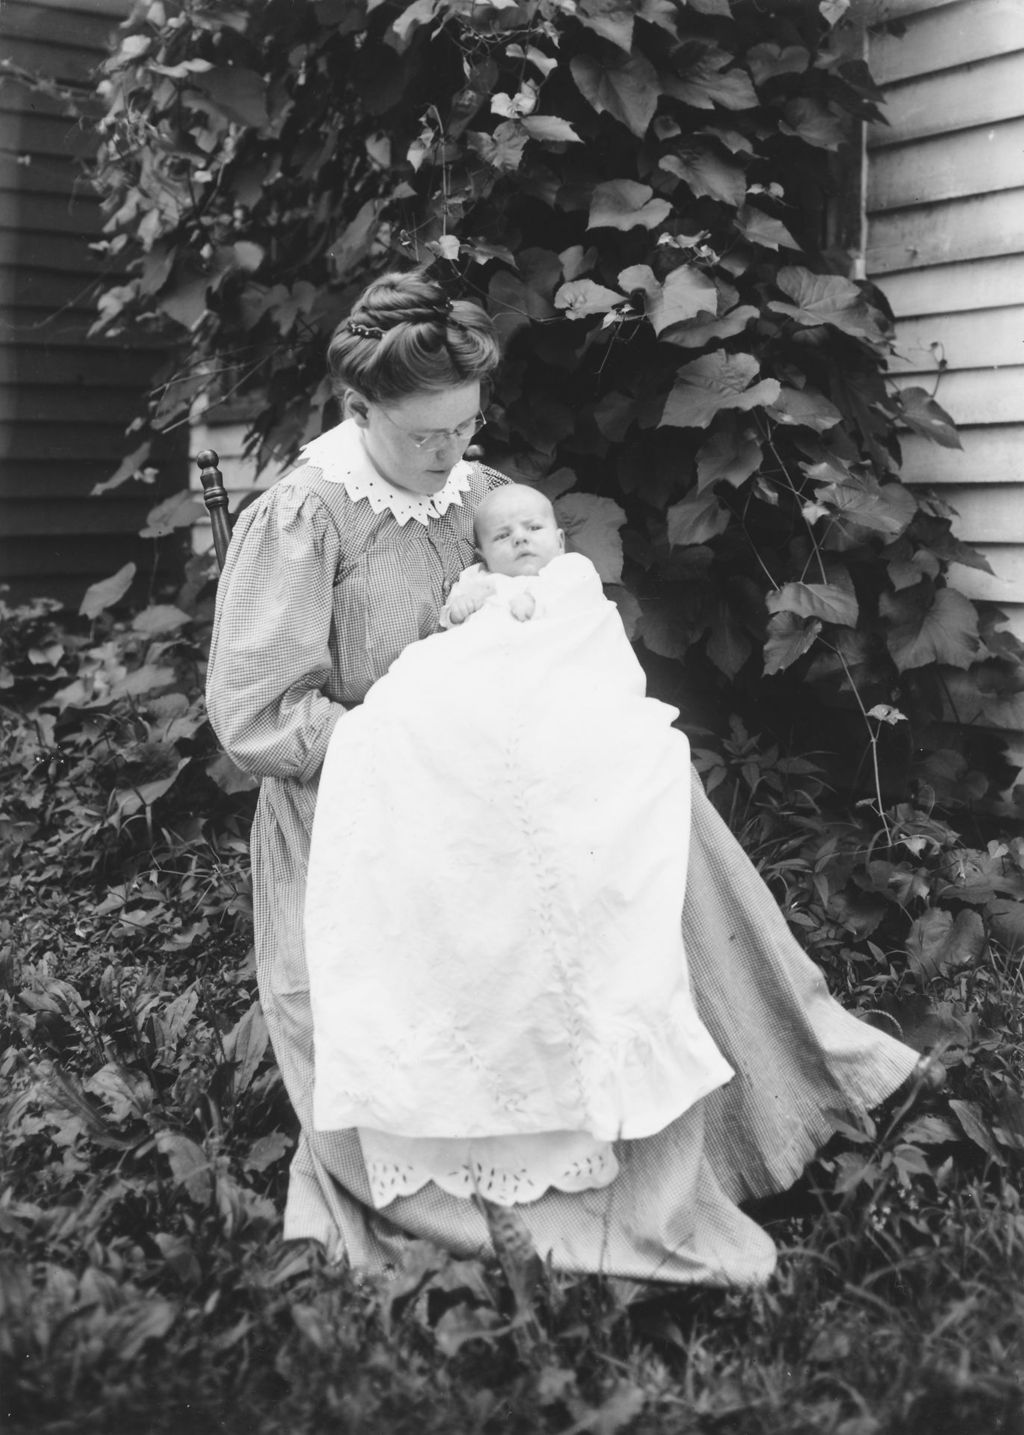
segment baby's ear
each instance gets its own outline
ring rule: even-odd
[[[559,542],[559,547],[561,552],[565,553],[565,537],[563,529],[558,529],[557,531]]]

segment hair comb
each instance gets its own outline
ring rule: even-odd
[[[374,339],[379,339],[383,337],[384,330],[379,327],[366,325],[350,319],[347,322],[346,326],[349,332],[359,337]]]

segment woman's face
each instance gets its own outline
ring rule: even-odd
[[[439,392],[425,392],[397,400],[379,403],[350,394],[348,411],[361,429],[366,451],[380,474],[396,487],[413,493],[428,495],[438,492],[444,485],[453,467],[463,456],[480,424],[480,383],[475,381],[459,387]]]

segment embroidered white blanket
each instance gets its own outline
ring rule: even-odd
[[[309,863],[305,925],[315,1042],[314,1120],[319,1130],[362,1126],[409,1137],[468,1137],[583,1130],[602,1140],[652,1135],[733,1074],[693,1008],[680,929],[689,829],[689,748],[685,736],[671,726],[676,710],[645,696],[644,676],[590,560],[566,554],[535,577],[509,580],[530,587],[537,603],[532,619],[518,622],[505,603],[491,599],[465,623],[409,647],[334,731],[320,781]]]

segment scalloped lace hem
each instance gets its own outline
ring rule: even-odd
[[[550,1189],[572,1192],[603,1188],[614,1180],[620,1168],[611,1142],[601,1141],[584,1132],[555,1132],[468,1139],[448,1138],[416,1138],[392,1135],[369,1128],[358,1129],[374,1207],[380,1209],[399,1197],[412,1195],[431,1182],[446,1192],[466,1199],[478,1194],[498,1205],[510,1206],[534,1201]]]

